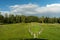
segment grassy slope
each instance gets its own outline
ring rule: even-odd
[[[4,25],[0,25],[0,39],[6,39],[6,40],[10,38],[33,38],[33,35],[32,37],[28,31],[28,28],[31,28],[31,31],[36,32],[40,30],[41,28],[45,29],[43,31],[39,36],[39,38],[46,38],[50,40],[60,40],[60,24],[45,24],[33,23],[29,24],[31,23],[21,23],[17,24],[10,24]]]

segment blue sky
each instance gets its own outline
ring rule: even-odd
[[[48,4],[56,3],[60,3],[60,0],[0,0],[0,6],[1,10],[5,10],[3,11],[8,10],[8,6],[19,4],[19,5],[22,4],[29,4],[27,3],[37,4],[41,6],[44,6]]]
[[[43,15],[48,16],[53,16],[60,17],[59,14],[60,16],[60,10],[59,12],[60,6],[60,0],[0,0],[0,11],[4,12],[2,13],[7,13],[5,12],[9,13],[12,12],[16,14],[20,14],[29,15],[27,14],[31,15],[29,14],[34,15],[39,15],[37,16],[41,15],[39,16]]]

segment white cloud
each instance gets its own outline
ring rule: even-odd
[[[56,13],[54,12],[59,13],[60,11],[60,4],[49,4],[51,5],[47,5],[46,8],[48,11],[52,12]]]
[[[27,4],[17,5],[14,5],[10,6],[10,11],[0,11],[3,13],[1,14],[8,13],[18,14],[23,15],[21,14],[28,15],[37,15],[37,14],[41,16],[41,15],[52,16],[59,16],[60,10],[60,4],[49,4],[45,6],[40,6],[36,4],[32,4],[31,3]],[[49,14],[49,12],[50,12],[50,13]]]
[[[18,5],[10,6],[11,10],[11,12],[21,14],[36,14],[36,12],[37,14],[36,9],[40,7],[39,6],[34,4],[25,4],[23,5]]]
[[[59,13],[60,11],[60,4],[53,4],[47,5],[43,7],[40,7],[40,6],[36,4],[31,4],[30,2],[30,4],[18,5],[10,6],[11,12],[15,13],[18,14],[16,13],[21,14],[39,14],[49,12],[55,13]]]
[[[2,15],[3,15],[7,13],[8,13],[9,15],[10,11],[0,11]]]

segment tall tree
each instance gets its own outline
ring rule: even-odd
[[[8,16],[7,12],[6,14],[5,12],[4,23],[9,23]]]
[[[15,16],[12,14],[10,14],[9,17],[9,23],[15,23]]]
[[[34,16],[30,16],[26,17],[26,22],[38,22],[38,17]]]
[[[58,23],[60,23],[60,18],[58,18]]]
[[[44,16],[42,16],[41,19],[42,23],[44,23]]]
[[[15,16],[16,20],[15,18],[16,22],[17,23],[21,22],[21,17],[18,15]]]
[[[3,23],[4,17],[1,13],[0,11],[0,24]]]
[[[21,22],[24,23],[25,21],[26,16],[22,15],[21,16]]]
[[[45,17],[44,22],[44,23],[48,23],[48,21],[49,17]]]

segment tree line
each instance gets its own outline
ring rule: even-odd
[[[52,17],[47,17],[41,16],[43,17],[32,16],[28,16],[22,15],[18,15],[8,14],[10,15],[5,14],[4,17],[0,12],[0,24],[5,24],[18,23],[28,23],[32,22],[45,23],[60,23],[60,17],[58,18],[54,17],[50,18]]]

